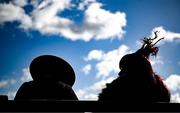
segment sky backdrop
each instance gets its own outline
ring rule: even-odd
[[[105,86],[105,83],[109,83],[117,77],[120,70],[118,68],[119,61],[123,55],[134,52],[141,47],[141,40],[146,36],[153,37],[153,31],[159,31],[159,37],[166,37],[159,45],[160,49],[156,57],[151,57],[151,63],[155,72],[159,74],[163,78],[165,83],[171,92],[171,102],[180,102],[180,25],[180,0],[0,0],[0,95],[7,94],[9,99],[13,99],[16,93],[16,92],[23,82],[32,80],[32,79],[29,73],[29,66],[32,60],[37,56],[46,54],[55,55],[64,59],[71,64],[76,74],[76,81],[73,87],[80,100],[97,100],[97,96]]]

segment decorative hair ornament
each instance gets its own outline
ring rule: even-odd
[[[155,42],[153,43],[154,40],[158,38],[158,35],[159,31],[156,31],[154,32],[155,36],[154,38],[146,37],[145,36],[143,40],[142,38],[143,43],[142,47],[136,52],[141,52],[139,53],[143,55],[147,58],[149,58],[150,55],[155,56],[156,56],[159,50],[159,47],[154,46],[160,41],[163,39],[164,39],[164,37],[159,39]]]

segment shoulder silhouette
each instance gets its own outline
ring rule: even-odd
[[[37,99],[44,100],[78,100],[78,99],[75,93],[72,88],[73,85],[75,81],[75,73],[71,65],[64,60],[58,57],[50,55],[43,55],[36,58],[31,62],[30,67],[30,72],[33,79],[33,81],[27,82],[26,82],[21,86],[17,92],[14,100],[39,100]]]
[[[153,46],[163,38],[161,38],[153,44],[153,40],[157,38],[157,33],[159,32],[155,32],[155,38],[151,39],[152,38],[144,38],[143,42],[144,42],[143,46],[139,50],[134,53],[123,56],[119,63],[119,66],[120,70],[118,78],[108,84],[106,84],[106,86],[99,95],[99,101],[108,101],[129,102],[136,102],[134,103],[141,102],[146,102],[144,103],[151,102],[170,102],[170,95],[169,91],[165,85],[160,77],[160,76],[153,72],[153,71],[149,58],[150,55],[156,55],[158,51],[158,47]]]

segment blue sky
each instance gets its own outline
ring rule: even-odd
[[[73,87],[80,100],[96,100],[98,94],[104,86],[105,83],[110,82],[117,77],[117,73],[121,70],[118,69],[118,63],[122,56],[129,53],[134,52],[141,46],[140,44],[141,39],[146,36],[152,36],[152,32],[157,30],[160,31],[159,36],[166,38],[157,46],[160,46],[160,51],[156,57],[151,57],[151,62],[155,72],[161,75],[172,94],[171,98],[172,102],[180,102],[180,56],[179,48],[180,50],[180,6],[180,0],[107,0],[36,0],[12,0],[6,1],[1,0],[0,3],[0,82],[0,94],[7,94],[12,100],[17,90],[23,82],[31,80],[28,68],[32,59],[40,55],[49,54],[58,56],[69,62],[72,66],[76,74],[76,81]]]

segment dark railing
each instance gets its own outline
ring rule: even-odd
[[[47,100],[43,100],[23,101],[17,101],[9,100],[5,97],[2,97],[1,95],[0,104],[0,112],[135,112],[178,112],[180,113],[180,104],[176,103],[139,103],[135,102],[123,103],[118,102],[96,101],[69,101]]]

